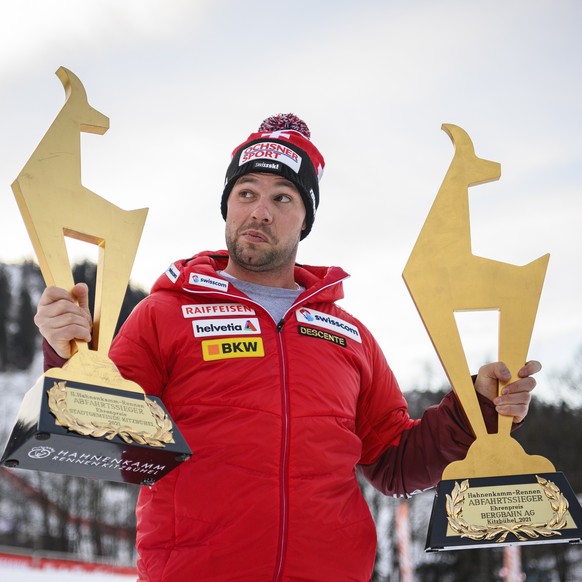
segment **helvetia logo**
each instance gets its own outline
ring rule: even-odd
[[[194,334],[195,337],[204,337],[225,335],[250,334],[260,334],[260,324],[258,318],[251,318],[247,319],[241,318],[234,318],[232,319],[210,319],[196,320],[192,322]]]
[[[258,319],[256,319],[250,320],[250,319],[246,321],[244,331],[251,333],[256,333],[260,331],[260,327],[259,324]]]

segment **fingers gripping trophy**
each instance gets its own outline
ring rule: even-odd
[[[66,97],[65,104],[13,184],[12,188],[34,249],[46,284],[70,290],[75,286],[66,246],[66,236],[98,246],[98,258],[92,343],[75,340],[74,354],[63,367],[48,370],[25,396],[15,425],[1,460],[3,465],[123,482],[151,484],[190,457],[191,452],[159,399],[145,394],[139,385],[123,378],[108,356],[148,209],[125,211],[84,187],[81,181],[81,132],[103,134],[109,129],[109,119],[90,105],[82,82],[70,71],[61,66],[56,74],[64,86]]]

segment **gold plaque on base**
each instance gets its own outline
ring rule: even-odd
[[[39,470],[93,478],[150,485],[191,456],[191,451],[159,398],[146,395],[140,386],[123,378],[108,355],[148,209],[125,211],[84,187],[81,182],[80,131],[102,134],[109,128],[109,119],[89,105],[84,87],[72,72],[62,67],[56,72],[66,92],[65,104],[13,184],[12,188],[31,240],[46,284],[72,290],[74,283],[65,241],[69,237],[96,245],[99,251],[91,347],[81,340],[74,342],[74,354],[63,367],[48,370],[25,396],[13,430],[0,461],[4,466]]]
[[[580,541],[581,513],[580,505],[562,473],[558,473],[550,461],[540,456],[527,454],[510,433],[514,418],[498,415],[497,432],[490,434],[485,424],[455,319],[455,312],[493,310],[499,311],[499,360],[506,364],[512,375],[508,382],[498,387],[499,395],[506,384],[517,380],[517,374],[525,364],[549,257],[545,255],[524,266],[513,265],[473,255],[471,246],[468,187],[499,179],[500,164],[476,156],[472,141],[463,129],[447,123],[443,128],[454,144],[455,152],[449,168],[403,272],[404,279],[455,393],[465,413],[475,438],[464,459],[449,464],[444,470],[433,508],[426,549],[432,551],[502,544]]]
[[[439,483],[434,503],[426,544],[426,551],[465,549],[479,547],[495,547],[518,544],[561,543],[579,543],[581,539],[582,511],[576,497],[563,473],[557,472],[538,475],[518,475],[458,480],[444,480]]]
[[[163,404],[158,398],[130,391],[73,381],[66,381],[51,376],[49,372],[41,377],[25,396],[21,405],[17,420],[2,457],[2,464],[8,467],[50,472],[104,480],[147,485],[151,485],[190,457],[191,451],[171,420]]]

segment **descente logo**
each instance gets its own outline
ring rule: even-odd
[[[189,279],[190,284],[223,291],[228,291],[228,282],[224,281],[224,280],[196,273],[191,273]]]

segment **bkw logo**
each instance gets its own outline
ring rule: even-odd
[[[207,340],[202,341],[202,348],[203,360],[208,361],[237,358],[264,357],[264,350],[262,338],[256,338],[252,339],[236,337],[234,338],[226,338]]]

